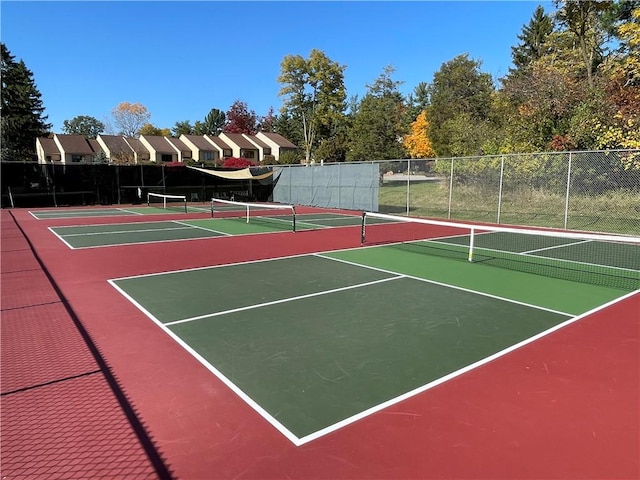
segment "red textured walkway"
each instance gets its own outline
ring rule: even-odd
[[[110,386],[102,364],[83,347],[84,335],[74,327],[79,321],[99,351],[173,477],[184,480],[250,479],[255,480],[301,479],[362,480],[475,479],[498,480],[530,479],[633,480],[640,479],[640,293],[609,307],[466,374],[305,445],[294,446],[106,282],[112,278],[359,246],[359,228],[349,232],[333,230],[186,241],[70,251],[46,227],[71,221],[37,221],[25,211],[12,211],[67,303],[52,298],[39,267],[31,279],[40,286],[37,292],[25,278],[34,266],[21,251],[20,237],[11,231],[6,244],[12,248],[14,265],[5,265],[5,246],[2,242],[2,475],[11,478],[158,478],[162,473]],[[4,291],[7,278],[33,293]],[[2,233],[13,225],[2,211]],[[17,372],[4,378],[8,367]],[[67,304],[74,316],[65,315]],[[35,351],[32,358],[23,348]]]
[[[66,480],[103,478],[116,479],[153,479],[162,477],[162,471],[158,472],[107,379],[95,356],[31,250],[30,245],[7,210],[2,210],[1,237],[1,346],[0,357],[1,425],[0,442],[2,479],[62,479]]]

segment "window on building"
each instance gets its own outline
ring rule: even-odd
[[[225,158],[228,157],[232,157],[233,153],[231,149],[224,149],[223,151],[223,155]]]
[[[264,148],[264,155],[271,155],[271,148]]]
[[[205,161],[211,161],[215,160],[215,155],[213,151],[203,151],[202,154],[202,160]]]
[[[72,155],[71,158],[72,163],[78,163],[82,162],[84,158],[83,155]]]
[[[173,155],[171,154],[162,154],[161,157],[161,161],[164,162],[172,162],[173,160]]]
[[[255,151],[253,150],[242,150],[241,153],[241,157],[248,159],[253,159],[255,156]]]

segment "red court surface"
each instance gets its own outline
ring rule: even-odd
[[[1,436],[2,478],[87,479],[91,478],[258,479],[640,479],[639,442],[640,406],[640,293],[632,296],[463,375],[297,448],[107,283],[112,278],[270,258],[360,246],[358,227],[75,250],[69,249],[46,228],[55,225],[122,222],[122,218],[107,219],[37,220],[25,210],[2,210],[2,431]]]

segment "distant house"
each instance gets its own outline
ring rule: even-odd
[[[243,137],[249,141],[253,144],[258,148],[259,152],[258,159],[259,157],[262,161],[265,157],[265,155],[271,155],[271,147],[259,138],[251,135],[243,134]]]
[[[177,162],[181,161],[180,154],[178,150],[163,136],[147,135],[141,135],[139,139],[142,144],[150,153],[150,161],[158,163],[164,163]]]
[[[130,146],[134,153],[135,163],[146,163],[151,161],[151,154],[150,152],[139,139],[130,137],[124,137],[126,142]]]
[[[89,140],[82,135],[59,135],[55,134],[53,140],[60,153],[61,163],[67,164],[84,163],[92,163],[98,151],[94,151],[93,147]]]
[[[254,162],[255,163],[259,163],[260,159],[258,147],[250,141],[242,134],[225,133],[223,132],[218,136],[232,147],[233,157],[246,159]]]
[[[297,146],[279,134],[271,132],[258,132],[255,137],[263,142],[271,148],[270,154],[274,156],[275,160],[279,161],[281,155],[286,152],[294,152],[297,150]]]
[[[188,135],[182,134],[179,138],[185,145],[191,149],[192,153],[192,159],[197,162],[215,162],[221,157],[221,153],[217,146],[207,140],[206,136],[192,135]]]
[[[96,139],[104,152],[109,162],[114,163],[136,163],[135,153],[124,136],[104,135],[100,134]]]
[[[205,135],[206,140],[210,142],[218,150],[219,154],[219,158],[225,159],[226,158],[233,157],[233,148],[218,136]]]
[[[245,158],[259,165],[267,155],[273,156],[277,162],[282,153],[289,150],[295,151],[297,147],[282,136],[272,133],[260,132],[256,135],[236,134],[227,134],[223,133],[219,136],[203,135],[181,135],[180,138],[149,135],[142,135],[138,138],[101,134],[95,139],[87,139],[81,135],[66,135],[54,134],[53,138],[41,137],[36,139],[36,150],[39,163],[58,163],[65,164],[94,162],[97,156],[103,153],[109,163],[133,164],[152,162],[159,163],[182,162],[220,162],[229,157]]]
[[[36,139],[36,151],[39,163],[62,163],[62,158],[61,153],[56,143],[53,138],[44,137],[40,137]]]
[[[164,137],[179,154],[178,162],[188,162],[192,160],[192,150],[183,142],[179,138],[171,137]]]

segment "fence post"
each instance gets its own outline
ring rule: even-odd
[[[498,204],[497,219],[497,223],[500,224],[501,210],[502,199],[503,185],[504,162],[504,155],[502,155],[501,158],[501,165],[500,176],[499,187]]]
[[[448,210],[448,217],[446,218],[451,219],[452,196],[453,186],[454,163],[454,159],[452,158],[451,158],[450,180],[449,189]]]
[[[567,229],[568,223],[568,213],[569,203],[570,187],[571,179],[572,157],[572,153],[573,152],[569,151],[568,168],[567,176],[566,191],[565,203],[564,222],[564,229]]]
[[[120,205],[121,203],[121,195],[120,176],[120,172],[119,165],[115,165],[114,167],[116,172],[116,176],[117,194],[117,204]]]
[[[411,163],[410,159],[408,159],[407,164],[407,178],[406,199],[406,216],[409,216],[410,210],[410,183],[411,167]]]

